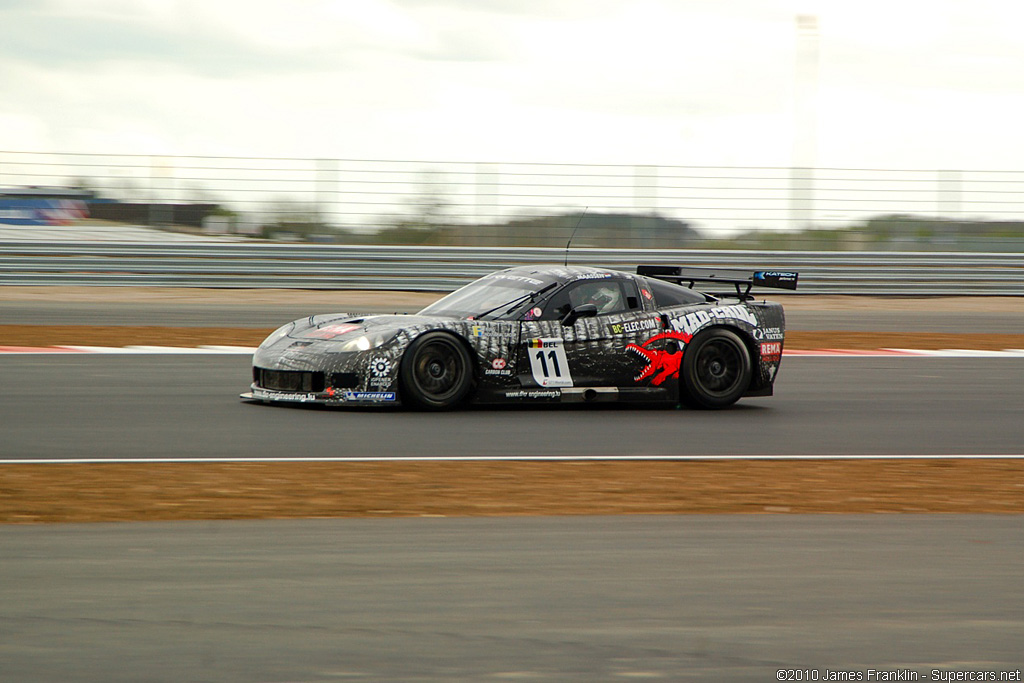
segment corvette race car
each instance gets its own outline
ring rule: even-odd
[[[316,315],[289,323],[269,335],[254,354],[252,388],[240,397],[248,401],[320,404],[332,406],[406,406],[430,410],[451,409],[466,403],[681,402],[696,408],[723,408],[746,396],[772,396],[784,344],[784,316],[781,304],[755,301],[750,293],[752,285],[796,289],[798,274],[786,271],[701,271],[673,266],[638,266],[636,274],[598,268],[571,266],[520,266],[492,273],[453,292],[414,315]],[[693,289],[697,282],[731,286],[736,291],[726,298]]]

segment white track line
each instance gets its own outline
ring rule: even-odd
[[[240,457],[216,458],[134,458],[30,459],[1,459],[0,465],[29,464],[130,464],[163,463],[219,464],[228,463],[285,463],[434,462],[539,462],[625,461],[772,461],[853,460],[940,460],[963,459],[1024,459],[1024,453],[1012,454],[887,454],[807,455],[603,455],[577,456],[570,455],[528,456],[379,456],[296,457],[244,458]]]
[[[994,350],[954,349],[928,350],[892,348],[873,350],[850,350],[832,349],[784,351],[783,356],[790,358],[961,358],[1024,358],[1024,351],[1017,349]]]
[[[30,347],[0,346],[0,355],[10,354],[27,355],[80,353],[141,355],[179,355],[196,354],[251,355],[257,351],[255,347],[216,345],[205,345],[197,347],[181,347],[138,345],[115,347],[65,345],[49,347]],[[928,350],[892,348],[871,350],[828,349],[784,351],[784,356],[791,358],[960,358],[1024,358],[1024,349],[989,350],[957,349]]]
[[[0,354],[11,354],[26,355],[79,353],[141,355],[219,354],[251,355],[256,351],[255,347],[208,345],[197,347],[182,347],[131,345],[123,347],[112,347],[72,345],[49,347],[24,347],[0,346]]]

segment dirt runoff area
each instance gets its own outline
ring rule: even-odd
[[[939,460],[782,460],[510,462],[424,462],[34,464],[0,465],[0,523],[89,522],[289,518],[755,513],[1024,513],[1024,460],[959,458]]]
[[[0,524],[276,518],[750,513],[1024,513],[1024,460],[951,458],[938,460],[771,460],[516,462],[275,463],[206,463],[0,464]],[[271,329],[10,325],[0,324],[0,346],[257,345]],[[976,334],[839,332],[825,331],[789,331],[787,349],[968,348],[992,350],[1024,347],[1024,334]],[[909,300],[864,300],[851,297],[793,298],[785,300],[786,308],[908,310],[916,304]],[[0,288],[0,298],[27,300],[57,296],[66,301],[95,300],[96,288]],[[106,300],[196,301],[195,290],[116,290],[103,292]],[[248,294],[245,302],[288,303],[301,299],[336,303],[338,294],[261,291]],[[355,293],[362,305],[394,305],[394,293]],[[979,310],[977,298],[942,302],[946,310]],[[238,292],[211,291],[204,301],[216,303],[238,302]],[[1022,299],[981,303],[997,310],[1024,311]],[[408,305],[428,304],[437,295],[409,293]]]

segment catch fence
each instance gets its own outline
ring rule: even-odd
[[[0,152],[0,188],[78,188],[110,202],[132,206],[132,220],[158,226],[175,221],[174,207],[207,207],[207,229],[274,237],[352,243],[421,243],[469,246],[556,246],[564,243],[578,222],[579,245],[630,248],[760,248],[861,251],[973,251],[1024,252],[1024,172],[963,170],[548,164],[490,162],[355,160]],[[96,213],[111,210],[96,204]]]

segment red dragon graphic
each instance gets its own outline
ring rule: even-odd
[[[691,341],[692,335],[679,332],[667,332],[658,334],[644,342],[642,346],[632,343],[627,345],[626,350],[634,352],[644,359],[647,363],[641,373],[633,379],[638,382],[650,377],[653,385],[660,385],[668,379],[678,377],[683,356],[683,348],[672,354],[666,350],[650,349],[649,346],[654,342],[665,339],[671,339],[680,341],[680,348]]]

